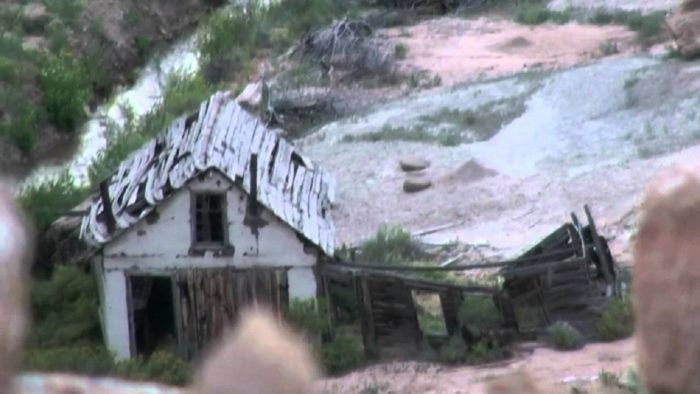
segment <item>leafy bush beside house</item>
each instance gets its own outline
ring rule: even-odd
[[[135,380],[149,380],[168,384],[183,385],[189,382],[191,372],[188,364],[176,356],[162,352],[155,352],[148,359],[138,358],[117,362],[103,343],[98,314],[98,300],[96,283],[92,275],[73,265],[62,265],[56,267],[51,277],[46,279],[34,279],[31,286],[30,297],[33,323],[22,365],[23,370],[29,371],[74,373],[95,376],[109,376]]]
[[[91,191],[86,188],[76,186],[73,178],[68,172],[64,172],[63,174],[54,179],[31,185],[22,191],[17,198],[21,207],[25,210],[36,229],[40,233],[47,229],[51,223],[86,199]]]
[[[98,299],[96,282],[92,276],[74,265],[64,265],[56,267],[51,277],[47,279],[36,279],[32,282],[30,293],[31,307],[34,323],[33,329],[29,338],[29,344],[31,348],[43,349],[55,347],[101,344],[102,336],[98,315]]]

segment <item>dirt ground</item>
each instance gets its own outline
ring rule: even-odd
[[[604,56],[602,49],[604,45],[615,45],[619,53],[615,56],[624,56],[639,50],[634,33],[621,26],[601,26],[570,24],[545,24],[532,27],[521,25],[511,21],[484,17],[474,20],[447,17],[429,20],[413,26],[389,29],[382,33],[408,48],[406,59],[400,64],[408,69],[415,68],[439,75],[446,85],[484,78],[491,78],[534,69],[558,69],[589,62]]]
[[[550,2],[549,7],[554,9],[579,8],[591,9],[592,10],[603,8],[614,10],[618,9],[623,10],[641,10],[645,12],[656,11],[672,11],[680,4],[681,0],[593,0],[554,0]]]
[[[569,393],[572,385],[590,386],[596,381],[600,372],[604,370],[618,374],[623,373],[634,364],[634,348],[632,339],[619,342],[587,345],[583,350],[572,352],[560,352],[532,344],[524,344],[522,354],[508,361],[486,366],[474,367],[450,367],[418,362],[402,362],[374,365],[341,377],[322,380],[317,383],[318,392],[324,393],[422,393],[481,394],[486,392],[486,385],[492,380],[519,370],[523,370],[530,374],[538,384],[560,393]]]

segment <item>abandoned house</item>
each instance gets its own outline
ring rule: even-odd
[[[191,358],[223,329],[225,323],[233,321],[242,306],[253,303],[264,303],[278,310],[291,299],[315,297],[319,293],[317,263],[334,253],[335,231],[331,215],[335,184],[329,173],[311,163],[288,142],[244,110],[227,93],[216,93],[195,114],[177,119],[163,132],[125,160],[109,178],[102,182],[82,220],[79,236],[96,250],[91,259],[92,268],[98,280],[100,300],[100,316],[107,345],[120,359],[146,354],[165,346]]]

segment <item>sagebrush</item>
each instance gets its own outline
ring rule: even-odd
[[[595,327],[599,339],[606,341],[612,341],[629,337],[634,333],[634,313],[630,295],[624,295],[613,298],[608,301],[602,314],[595,321]]]
[[[22,366],[25,371],[72,373],[95,376],[109,376],[135,380],[146,380],[176,385],[184,385],[189,382],[191,373],[189,365],[177,356],[162,352],[155,352],[146,358],[140,357],[122,361],[116,361],[113,354],[104,346],[99,320],[97,286],[93,276],[74,265],[58,265],[48,279],[34,279],[30,293],[32,315],[34,324],[29,336],[27,349]]]
[[[86,71],[83,64],[68,54],[65,54],[46,60],[40,75],[40,83],[44,93],[44,99],[46,110],[51,121],[62,130],[73,131],[86,116],[84,110],[90,97],[89,82],[85,78]]]
[[[558,350],[576,350],[582,348],[585,344],[585,339],[581,333],[576,328],[565,322],[556,322],[547,329],[548,340],[551,346]]]
[[[399,226],[382,226],[373,238],[364,242],[360,249],[359,258],[362,262],[376,264],[395,264],[413,261],[420,259],[423,255],[420,245],[414,240],[409,231]]]

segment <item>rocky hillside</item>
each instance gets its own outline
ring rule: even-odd
[[[107,97],[115,86],[129,83],[146,59],[198,21],[204,13],[222,2],[209,0],[162,1],[104,0],[45,0],[27,1],[11,0],[0,3],[0,153],[0,172],[25,173],[38,162],[69,156],[80,127],[92,108]]]

